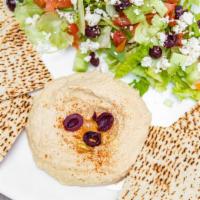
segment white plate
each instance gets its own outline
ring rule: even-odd
[[[34,163],[27,142],[25,132],[18,139],[10,153],[0,166],[0,192],[15,200],[116,200],[118,196],[122,183],[119,184],[101,187],[89,187],[85,188],[77,187],[70,187],[61,185],[56,181],[45,173],[37,168]],[[158,125],[167,126],[177,120],[184,112],[189,110],[194,103],[194,102],[187,100],[179,103],[175,98],[171,96],[169,92],[159,93],[151,89],[144,97],[144,99],[152,113],[153,118],[152,125]],[[72,67],[74,56],[74,50],[70,49],[68,50],[42,56],[45,63],[55,78],[62,76],[68,75],[72,73]],[[163,104],[165,100],[169,98],[173,100],[173,107],[169,108]],[[125,77],[126,82],[130,77]]]

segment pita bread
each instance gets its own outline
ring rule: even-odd
[[[24,95],[13,99],[4,101],[0,103],[0,161],[2,161],[15,141],[17,137],[21,132],[25,126],[27,121],[29,111],[30,111],[32,103],[32,98],[28,95]]]
[[[0,45],[1,43],[3,39],[3,38],[12,27],[16,25],[14,24],[18,24],[17,23],[14,19],[13,17],[9,17],[11,18],[7,18],[5,21],[1,22],[0,23]]]
[[[45,83],[51,80],[51,76],[49,72],[35,51],[32,46],[28,41],[24,33],[15,19],[12,12],[10,12],[6,5],[4,0],[0,0],[0,101],[15,97],[24,94],[28,93],[35,90],[43,87]]]
[[[51,80],[51,76],[48,70],[45,66],[32,46],[27,40],[25,34],[21,31],[18,23],[14,23],[5,34],[0,43],[0,101],[8,99],[28,93],[35,90],[43,87],[47,82]]]
[[[200,104],[198,104],[191,112],[187,113],[169,128],[151,127],[147,140],[130,173],[126,180],[121,193],[120,200],[195,200],[200,199]]]

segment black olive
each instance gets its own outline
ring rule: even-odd
[[[175,18],[178,19],[183,15],[185,11],[184,11],[182,6],[178,5],[180,6],[176,6],[175,9]]]
[[[91,58],[90,59],[91,66],[92,64],[95,68],[96,67],[99,65],[100,61],[98,57],[97,58],[94,52],[91,52],[90,55]]]
[[[112,114],[107,112],[104,112],[96,118],[96,120],[98,127],[98,131],[107,131],[112,127],[114,120],[114,118]]]
[[[119,12],[125,9],[130,6],[131,6],[131,4],[129,0],[122,0],[122,1],[114,6],[116,11]]]
[[[167,48],[171,48],[175,46],[176,46],[177,39],[177,35],[175,34],[169,34],[168,33],[167,38],[164,43],[164,46]]]
[[[83,124],[83,117],[79,114],[72,114],[68,116],[67,116],[63,122],[63,123],[65,130],[74,132],[75,131],[79,130],[80,128]]]
[[[92,26],[87,26],[85,30],[85,35],[89,38],[94,38],[98,37],[101,33],[101,31],[98,25],[93,26],[91,27]]]
[[[157,46],[153,46],[153,48],[150,48],[149,53],[149,54],[152,58],[157,59],[161,57],[162,55],[162,51],[161,47]]]
[[[16,6],[16,0],[6,0],[6,4],[9,9],[9,10],[13,12],[15,10]]]
[[[83,137],[83,142],[84,140],[85,144],[91,147],[99,146],[101,143],[101,133],[90,131],[89,131],[85,133]]]

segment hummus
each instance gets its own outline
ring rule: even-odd
[[[45,88],[35,99],[30,115],[27,128],[29,143],[33,153],[33,157],[38,167],[44,170],[50,175],[56,178],[59,182],[69,185],[98,185],[115,183],[124,177],[129,171],[146,139],[151,119],[150,113],[142,100],[139,96],[138,92],[128,86],[124,83],[109,76],[98,72],[89,72],[91,73],[77,74],[73,75],[56,80],[48,84]],[[70,116],[75,114],[83,117],[79,129],[74,131],[66,130],[63,123],[67,116]],[[94,115],[99,116],[103,113],[110,113],[114,119],[108,129],[99,131],[97,120],[94,119]],[[101,136],[101,141],[98,141],[98,146],[91,146],[84,142],[84,134],[91,131],[97,133]]]

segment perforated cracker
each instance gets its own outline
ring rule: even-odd
[[[50,73],[42,61],[37,53],[33,48],[31,44],[27,40],[27,39],[23,31],[21,31],[18,23],[14,23],[9,29],[0,41],[0,101],[8,99],[25,94],[38,89],[42,88],[47,82],[51,80],[51,76]]]
[[[24,128],[27,122],[29,112],[31,108],[32,102],[32,98],[28,95],[23,95],[16,98],[9,100],[4,101],[0,103],[0,162],[1,162],[8,152],[14,143],[18,136]]]
[[[200,104],[198,104],[192,111],[187,113],[169,128],[151,127],[150,132],[141,153],[138,158],[125,182],[120,198],[120,200],[200,200]]]

